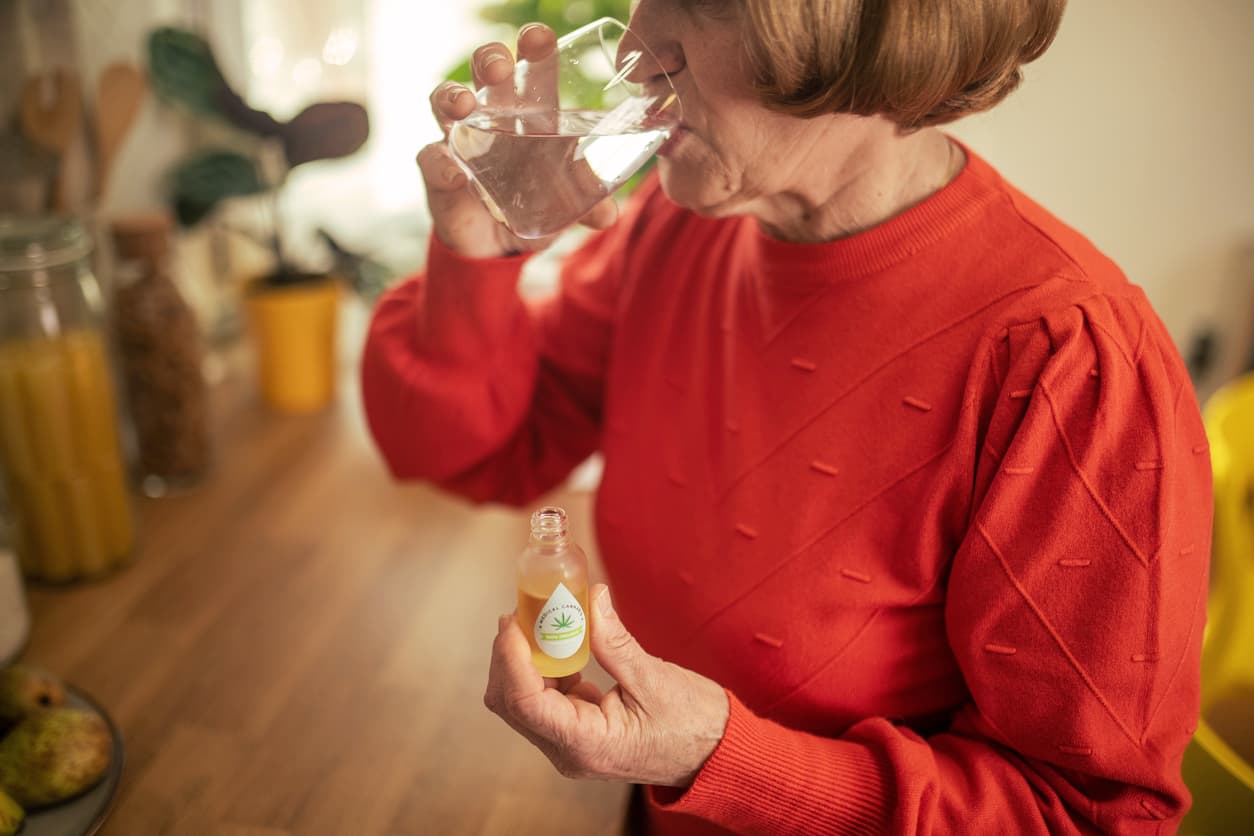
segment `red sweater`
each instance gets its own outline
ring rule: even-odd
[[[726,736],[686,792],[648,791],[649,814],[655,833],[1172,833],[1189,802],[1179,765],[1197,717],[1211,512],[1209,455],[1195,397],[1172,342],[1140,290],[1088,242],[1026,198],[971,152],[956,181],[923,203],[865,233],[827,244],[795,245],[766,238],[750,218],[704,219],[674,206],[651,181],[634,198],[618,223],[568,258],[556,298],[528,308],[515,292],[523,259],[467,261],[433,240],[427,275],[398,285],[378,305],[363,362],[364,397],[371,429],[395,477],[430,479],[473,500],[529,504],[598,448],[607,461],[596,505],[598,543],[622,618],[648,651],[717,680],[731,696]]]

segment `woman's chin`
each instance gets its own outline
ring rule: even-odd
[[[717,196],[712,194],[710,178],[706,176],[695,166],[687,165],[675,159],[662,157],[657,160],[657,168],[662,189],[671,201],[683,208],[706,217],[720,217],[731,213],[722,210],[727,196]]]

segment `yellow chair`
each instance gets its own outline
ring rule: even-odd
[[[1202,719],[1184,758],[1184,778],[1194,796],[1194,804],[1179,833],[1209,836],[1242,832],[1254,818],[1254,769],[1249,760],[1254,752],[1254,375],[1248,375],[1224,387],[1207,402],[1204,415],[1214,471],[1215,515],[1208,617],[1202,657]]]

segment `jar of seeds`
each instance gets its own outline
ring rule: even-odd
[[[113,321],[123,381],[136,438],[141,489],[150,497],[187,489],[201,480],[209,467],[211,450],[206,386],[202,370],[203,347],[196,317],[171,276],[171,221],[162,214],[129,216],[112,222],[111,229],[117,261],[113,294]]]

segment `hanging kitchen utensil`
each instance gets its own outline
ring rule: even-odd
[[[57,175],[54,200],[58,209],[65,209],[69,200],[64,168],[66,156],[82,129],[82,95],[78,79],[68,68],[58,68],[29,78],[23,86],[19,111],[19,121],[22,132],[32,142],[56,156]]]
[[[97,183],[96,195],[103,195],[115,159],[137,116],[147,92],[147,86],[143,71],[129,62],[120,61],[111,64],[102,71],[97,83],[96,128],[98,152]]]

